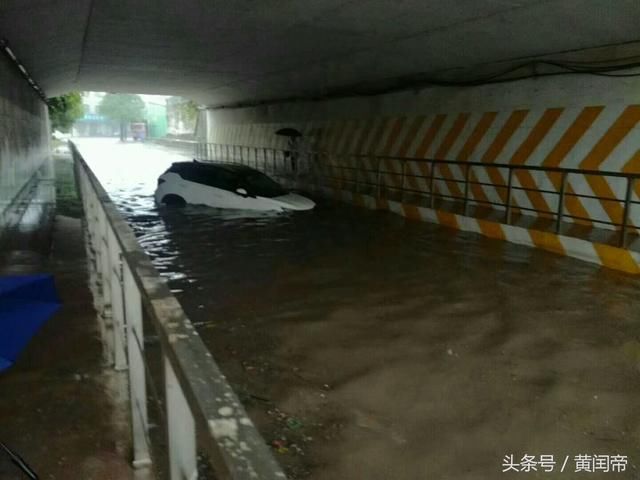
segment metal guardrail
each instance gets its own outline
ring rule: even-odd
[[[171,480],[197,479],[197,450],[205,451],[210,460],[217,478],[240,480],[258,479],[279,480],[286,478],[229,384],[182,308],[139,245],[131,228],[123,218],[75,146],[71,144],[77,182],[85,213],[88,247],[93,258],[100,288],[101,312],[108,356],[116,369],[128,371],[133,449],[133,466],[139,467],[151,464],[152,457],[148,432],[146,377],[144,352],[143,313],[149,319],[160,340],[164,367],[165,415],[167,422],[168,450]]]
[[[202,161],[223,161],[226,163],[234,163],[246,165],[262,171],[266,173],[277,174],[295,174],[304,172],[306,163],[300,162],[304,158],[297,152],[291,150],[263,147],[256,147],[227,144],[203,143],[198,143],[195,148],[195,158]]]
[[[356,154],[339,154],[328,152],[293,152],[280,149],[209,143],[197,144],[195,153],[197,158],[212,161],[227,161],[243,163],[265,171],[277,173],[280,167],[286,173],[294,173],[302,170],[304,164],[318,182],[332,184],[340,188],[349,187],[356,193],[370,193],[380,198],[389,191],[399,193],[403,199],[408,194],[426,198],[430,207],[434,208],[436,200],[447,200],[461,205],[461,214],[468,215],[473,204],[503,211],[503,223],[512,224],[514,210],[553,219],[555,232],[560,234],[563,221],[568,219],[602,225],[619,231],[618,246],[626,247],[628,230],[637,228],[631,223],[633,205],[640,204],[631,197],[640,173],[634,173],[495,163]],[[577,176],[616,179],[624,184],[622,197],[605,197],[574,192],[567,189],[570,177]],[[621,221],[614,221],[609,218],[597,218],[574,215],[567,211],[566,202],[568,198],[592,199],[601,202],[618,203],[622,208]],[[514,204],[514,192],[535,192],[556,198],[554,210],[544,210]],[[555,177],[555,182],[548,181],[557,189],[541,188],[530,188],[515,185],[513,179],[521,172],[541,172],[547,174],[548,178]],[[503,193],[497,195],[501,202],[475,198],[470,191],[475,187],[489,186]],[[507,178],[506,184],[473,180],[480,169],[497,172],[501,179]],[[456,186],[461,195],[447,194],[439,191],[436,187],[438,181]],[[462,178],[456,178],[450,167],[462,169]],[[418,170],[428,172],[417,174],[412,171],[410,164],[419,165]],[[411,188],[420,181],[425,183],[425,189]],[[399,169],[390,169],[389,164],[395,164]],[[286,159],[293,159],[290,166]]]

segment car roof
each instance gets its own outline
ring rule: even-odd
[[[243,174],[259,171],[244,165],[225,163],[201,162],[195,160],[191,162],[186,161],[184,162],[174,162],[171,166],[177,166],[182,168],[186,168],[202,170],[211,170],[209,171],[222,170],[237,174]]]

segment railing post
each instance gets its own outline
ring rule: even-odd
[[[558,235],[561,231],[562,225],[562,220],[564,212],[565,193],[568,175],[564,170],[561,174],[561,181],[558,202],[558,206],[556,216],[556,220],[555,231]]]
[[[377,162],[376,185],[377,187],[377,198],[381,198],[382,182],[381,171],[381,167],[382,159],[378,157]]]
[[[275,174],[276,170],[276,151],[277,150],[273,149],[272,150],[273,156],[272,154],[273,160],[273,168],[272,173]]]
[[[405,186],[406,172],[407,160],[400,160],[401,162],[401,191],[401,202],[404,202],[405,196]]]
[[[359,171],[358,166],[359,160],[358,156],[354,156],[354,164],[355,182],[354,189],[356,194],[358,194],[360,189],[359,188]]]
[[[104,299],[101,291],[103,260],[101,252],[102,243],[101,226],[97,212],[98,202],[94,192],[90,187],[86,173],[79,163],[77,150],[73,149],[75,169],[78,178],[85,212],[86,234],[85,233],[87,256],[90,272],[90,286],[96,310],[100,313],[101,319],[99,323],[100,336],[105,346],[103,356],[106,364],[111,364],[113,359],[109,328],[107,324],[107,319],[104,313]]]
[[[266,174],[267,170],[268,158],[267,148],[265,146],[263,149],[263,170]]]
[[[434,208],[435,204],[434,184],[435,174],[435,161],[432,160],[431,163],[430,173],[429,180],[429,184],[430,204],[430,208]]]
[[[624,248],[626,244],[626,233],[631,207],[631,198],[635,181],[635,177],[627,177],[627,183],[625,195],[625,199],[620,235],[619,246]]]
[[[144,362],[144,338],[142,318],[142,306],[140,293],[128,264],[124,261],[123,270],[123,289],[126,321],[127,327],[127,349],[129,364],[129,384],[133,457],[132,465],[136,468],[147,466],[151,464],[151,459],[148,442],[148,424],[146,382]]]
[[[196,433],[194,419],[170,361],[165,352],[163,352],[165,379],[166,407],[170,472],[170,480],[196,480],[198,475],[197,470]]]
[[[96,246],[98,249],[99,261],[100,265],[99,276],[101,296],[102,302],[100,312],[107,336],[103,339],[105,343],[107,360],[110,365],[115,365],[115,348],[114,337],[117,333],[113,322],[111,308],[111,275],[112,275],[109,246],[108,224],[103,206],[98,204],[96,209],[98,225],[99,226],[96,238]],[[96,195],[96,202],[100,201]]]
[[[464,195],[463,204],[463,215],[466,216],[468,215],[469,193],[469,179],[472,165],[467,163],[465,171]]]
[[[255,169],[258,170],[258,148],[256,147],[254,147],[254,151],[255,165]]]
[[[505,203],[505,222],[508,226],[511,222],[511,202],[512,190],[513,172],[513,168],[508,167],[508,176],[507,195]]]
[[[319,165],[319,172],[323,179],[325,185],[331,185],[332,179],[331,174],[332,176],[332,167],[330,164],[330,156],[328,152],[323,152],[319,155],[323,158],[321,159]]]
[[[114,340],[114,368],[119,371],[127,370],[126,343],[126,334],[125,317],[122,284],[122,258],[118,241],[112,229],[108,226],[109,253],[111,269],[109,272],[109,276],[111,296],[111,310]]]
[[[322,181],[322,177],[321,173],[319,169],[320,168],[319,163],[319,154],[315,151],[312,153],[310,153],[310,165],[309,163],[310,169],[311,181],[315,183],[314,187],[320,188]]]

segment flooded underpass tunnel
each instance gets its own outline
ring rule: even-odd
[[[372,211],[321,198],[313,211],[288,213],[252,212],[191,206],[179,210],[154,204],[155,176],[136,172],[163,171],[172,162],[186,158],[159,147],[119,144],[103,140],[80,140],[80,150],[135,231],[139,241],[171,287],[260,430],[292,478],[353,479],[479,478],[500,472],[504,456],[551,455],[560,462],[584,454],[616,455],[635,451],[640,433],[637,375],[640,355],[637,280],[630,276],[567,257],[422,222],[416,222],[388,212]],[[628,471],[635,472],[633,455]]]
[[[0,480],[25,477],[52,480],[349,480],[640,479],[640,41],[639,0],[313,0],[209,1],[193,0],[0,0]]]

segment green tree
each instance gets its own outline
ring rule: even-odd
[[[102,115],[106,117],[119,122],[120,126],[120,140],[125,142],[128,123],[134,121],[140,121],[144,119],[145,110],[145,106],[144,102],[140,96],[133,94],[114,94],[110,93],[104,96],[98,107],[98,112]]]
[[[183,117],[188,125],[194,125],[198,114],[198,106],[193,100],[189,100],[182,103],[178,107]]]
[[[48,107],[52,130],[58,130],[62,132],[68,132],[71,128],[77,119],[81,118],[84,114],[84,109],[82,103],[82,95],[78,92],[72,92],[64,95],[48,99]]]

